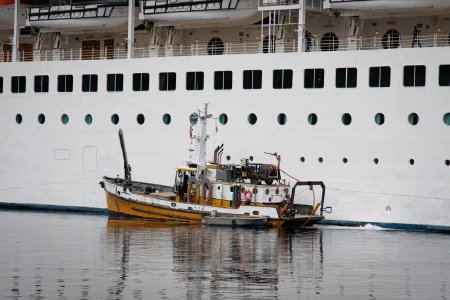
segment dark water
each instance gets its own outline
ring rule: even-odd
[[[321,227],[314,230],[288,231],[269,229],[254,230],[192,226],[170,226],[161,224],[109,221],[107,217],[101,216],[0,211],[0,299],[231,299],[450,299],[450,235],[418,232],[386,231],[370,228],[357,229],[330,227]]]

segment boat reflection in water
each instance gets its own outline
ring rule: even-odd
[[[315,225],[315,228],[289,231],[273,228],[256,230],[239,228],[177,225],[144,221],[109,220],[104,216],[60,214],[56,213],[32,213],[0,211],[0,280],[0,299],[192,299],[337,299],[448,299],[450,292],[450,263],[448,256],[450,241],[447,235],[429,233],[380,230],[376,228],[346,228]]]
[[[111,296],[120,296],[130,281],[130,272],[138,276],[136,267],[140,265],[139,272],[147,272],[154,274],[146,280],[141,277],[143,288],[159,289],[159,294],[172,298],[177,297],[192,299],[215,297],[226,298],[272,298],[280,295],[280,289],[286,288],[282,294],[296,296],[301,290],[301,281],[320,280],[323,276],[323,258],[322,231],[311,228],[300,231],[281,229],[269,229],[253,230],[200,226],[180,226],[163,223],[154,223],[125,220],[108,220],[107,233],[108,244],[115,245],[106,249],[115,251],[111,256],[118,264],[115,270],[120,270],[115,287],[108,290]],[[142,290],[133,291],[134,295],[141,294]],[[320,284],[316,283],[317,293],[321,289]],[[280,278],[290,279],[284,283]],[[141,268],[146,263],[147,271]],[[294,284],[297,289],[291,289]],[[297,284],[291,280],[298,280]]]

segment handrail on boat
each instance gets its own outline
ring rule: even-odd
[[[292,188],[291,197],[291,202],[294,203],[295,195],[295,191],[298,185],[299,186],[308,186],[312,189],[313,186],[320,186],[322,189],[321,205],[320,210],[320,216],[323,216],[323,213],[325,209],[324,206],[325,192],[326,188],[324,183],[322,182],[324,181],[297,181]]]

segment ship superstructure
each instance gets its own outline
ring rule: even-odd
[[[259,161],[266,157],[264,153],[278,151],[283,157],[282,168],[303,178],[321,178],[327,185],[328,203],[334,210],[326,219],[330,222],[348,224],[370,222],[397,228],[424,228],[448,230],[450,205],[450,98],[450,4],[445,1],[274,1],[270,0],[250,1],[149,1],[107,2],[103,1],[27,3],[16,4],[17,16],[0,21],[0,123],[2,142],[0,153],[0,200],[2,204],[83,209],[105,209],[103,195],[96,185],[103,174],[119,173],[122,163],[116,135],[118,125],[128,133],[128,147],[135,163],[141,166],[136,175],[146,181],[167,184],[173,182],[171,167],[184,157],[189,160],[190,147],[185,137],[198,126],[190,115],[194,108],[208,101],[217,125],[209,131],[213,145],[227,144],[223,159],[236,163],[243,157]],[[14,2],[0,5],[0,13],[10,12]],[[161,172],[145,172],[151,166],[160,168]]]

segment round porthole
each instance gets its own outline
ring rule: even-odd
[[[266,195],[270,194],[269,193],[269,189],[266,189],[265,192]]]
[[[228,118],[227,114],[223,113],[219,115],[219,122],[223,125],[227,124],[228,120]]]
[[[375,123],[378,125],[383,125],[385,120],[384,114],[380,113],[377,113],[375,116]]]
[[[300,160],[301,162],[305,162],[305,157],[301,157]]]
[[[119,122],[119,116],[117,114],[113,114],[111,117],[111,122],[115,125],[117,125]]]
[[[345,163],[345,165],[348,161],[348,159],[344,157],[343,159],[343,163]]]
[[[69,116],[67,114],[63,114],[61,117],[61,121],[63,124],[67,124],[69,121]]]
[[[414,126],[418,124],[419,120],[419,116],[415,113],[410,113],[412,114],[409,114],[408,118],[408,122],[412,125]]]
[[[323,158],[321,157],[318,158],[319,163],[322,163],[323,162]]]
[[[40,124],[44,124],[45,122],[45,115],[43,114],[39,114],[38,117],[38,121]]]
[[[384,49],[397,48],[399,47],[400,41],[400,34],[397,30],[393,29],[389,29],[383,36],[382,41],[382,45]]]
[[[167,114],[167,113],[163,115],[163,122],[165,125],[169,125],[171,122],[171,118],[170,114]]]
[[[86,124],[90,125],[91,123],[92,125],[93,118],[91,114],[87,114],[85,117],[85,120]]]
[[[311,125],[316,125],[316,124],[318,120],[317,115],[314,113],[312,113],[308,115],[308,123]]]
[[[226,157],[227,162],[228,160],[229,162],[231,158],[228,154]]]
[[[414,159],[410,159],[409,161],[410,165],[414,165],[415,162]]]
[[[21,114],[17,114],[15,118],[17,123],[17,124],[21,124],[23,119]]]
[[[230,192],[233,192],[234,191],[234,187],[232,186],[230,186]]]
[[[450,113],[446,113],[443,117],[443,120],[446,125],[450,125]]]
[[[252,125],[254,125],[257,121],[257,116],[253,113],[252,113],[248,115],[248,122]]]
[[[253,161],[254,159],[253,155],[252,157],[251,155],[249,158],[250,161]]]
[[[373,162],[376,164],[380,163],[379,162],[379,159],[378,158],[374,158]]]
[[[216,37],[213,37],[209,42],[207,47],[208,55],[222,55],[224,52],[224,46],[223,42],[220,38]]]
[[[450,166],[450,161],[448,158],[445,162],[446,166]]]
[[[194,113],[193,113],[189,116],[189,120],[192,125],[196,125],[198,122],[198,115]]]
[[[142,114],[138,114],[137,117],[137,122],[140,126],[141,125],[145,122],[145,116]]]
[[[350,114],[348,113],[344,113],[341,118],[343,124],[346,125],[346,126],[351,124],[352,120],[352,118]]]
[[[279,124],[281,125],[285,125],[287,122],[287,118],[286,114],[282,113],[280,113],[277,118]]]
[[[320,43],[320,47],[322,51],[335,51],[338,49],[339,45],[339,40],[336,34],[332,33],[333,32],[328,32],[322,36]]]

